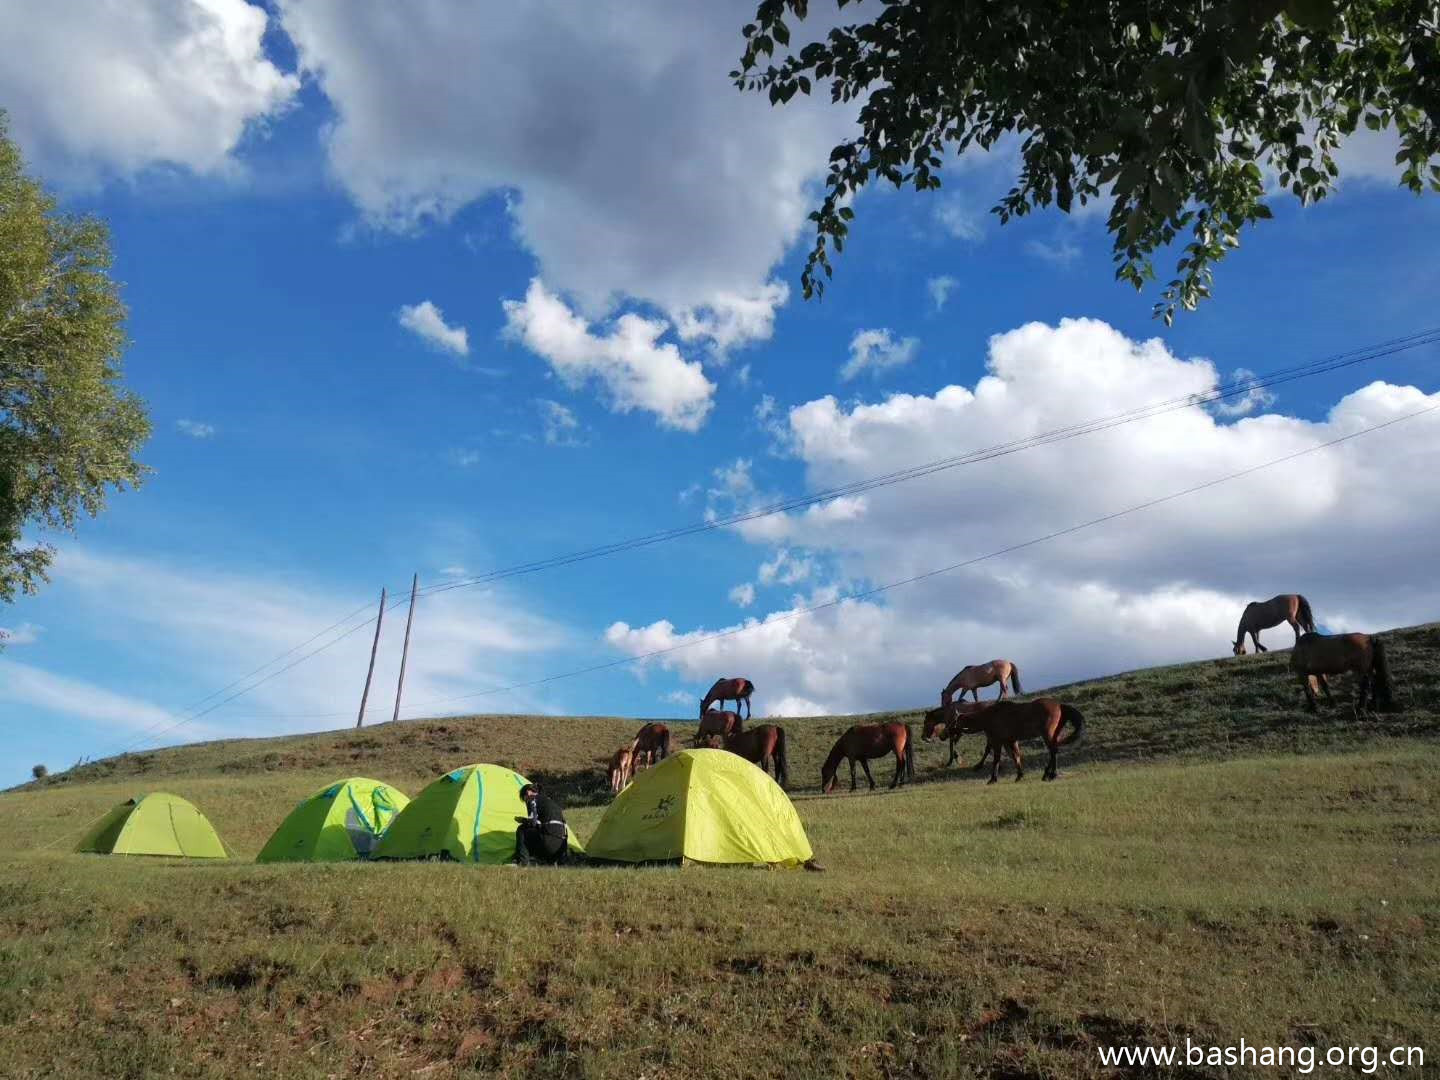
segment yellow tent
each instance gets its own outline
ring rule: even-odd
[[[813,854],[800,819],[786,793],[761,769],[727,750],[684,750],[641,774],[611,803],[584,850],[591,858],[627,862],[682,860],[711,864],[740,864],[798,866],[810,860]]]
[[[167,793],[155,792],[130,799],[116,807],[88,831],[75,850],[79,852],[223,859],[227,857],[221,841],[210,823],[199,810],[185,799]]]

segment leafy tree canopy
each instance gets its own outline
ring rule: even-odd
[[[741,89],[765,92],[777,106],[828,81],[833,102],[861,101],[859,135],[833,148],[824,200],[813,214],[817,239],[801,278],[805,297],[820,293],[832,270],[828,248],[841,252],[853,213],[850,198],[872,178],[934,190],[947,152],[990,147],[1007,134],[1018,139],[1021,163],[1015,185],[993,209],[1003,223],[1051,203],[1065,210],[1107,197],[1117,278],[1140,288],[1154,277],[1152,257],[1187,236],[1176,272],[1154,309],[1168,324],[1179,307],[1190,309],[1210,294],[1214,265],[1239,243],[1242,229],[1272,214],[1264,201],[1268,180],[1307,204],[1327,196],[1340,173],[1333,151],[1357,126],[1398,131],[1397,175],[1408,189],[1440,191],[1440,3],[1420,0],[878,0],[871,21],[839,26],[819,40],[791,48],[792,25],[808,17],[809,0],[761,0],[754,22],[744,27],[745,55],[732,77]]]
[[[24,544],[21,531],[26,524],[72,530],[81,514],[99,514],[108,489],[138,485],[147,469],[134,459],[151,426],[141,401],[120,386],[124,309],[111,276],[107,229],[96,219],[58,212],[53,198],[24,173],[20,152],[7,136],[4,113],[0,110],[0,601],[11,602],[18,592],[33,593],[45,576],[53,551],[48,546]]]

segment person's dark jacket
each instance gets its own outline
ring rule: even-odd
[[[543,793],[539,793],[526,802],[528,818],[527,824],[538,826],[548,835],[565,836],[566,832],[563,810],[557,802]]]

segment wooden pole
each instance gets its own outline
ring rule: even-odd
[[[398,721],[409,646],[411,627],[413,620],[418,582],[418,573],[412,577],[412,589],[402,652],[402,657],[397,685],[394,713],[391,721]]]
[[[382,586],[379,608],[376,620],[376,628],[360,707],[356,728],[360,728],[363,724],[376,658],[377,651],[386,604],[386,591]]]

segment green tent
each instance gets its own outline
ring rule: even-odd
[[[368,857],[389,823],[410,800],[401,792],[373,779],[353,777],[333,783],[300,802],[274,833],[256,858],[256,862],[302,861],[306,862],[345,861]]]
[[[171,856],[222,859],[227,857],[223,844],[211,824],[200,811],[184,799],[170,794],[156,792],[130,799],[116,807],[87,833],[75,850],[79,852],[114,854]]]
[[[763,770],[735,754],[721,749],[684,750],[637,776],[613,801],[585,847],[589,857],[624,862],[685,860],[708,864],[801,865],[811,860],[813,853],[795,808],[783,790]]]
[[[373,859],[445,858],[477,864],[502,864],[514,858],[516,819],[527,812],[518,792],[528,781],[510,769],[491,764],[473,764],[454,770],[431,783],[396,816],[372,852]],[[572,850],[581,850],[572,829],[569,840]]]

